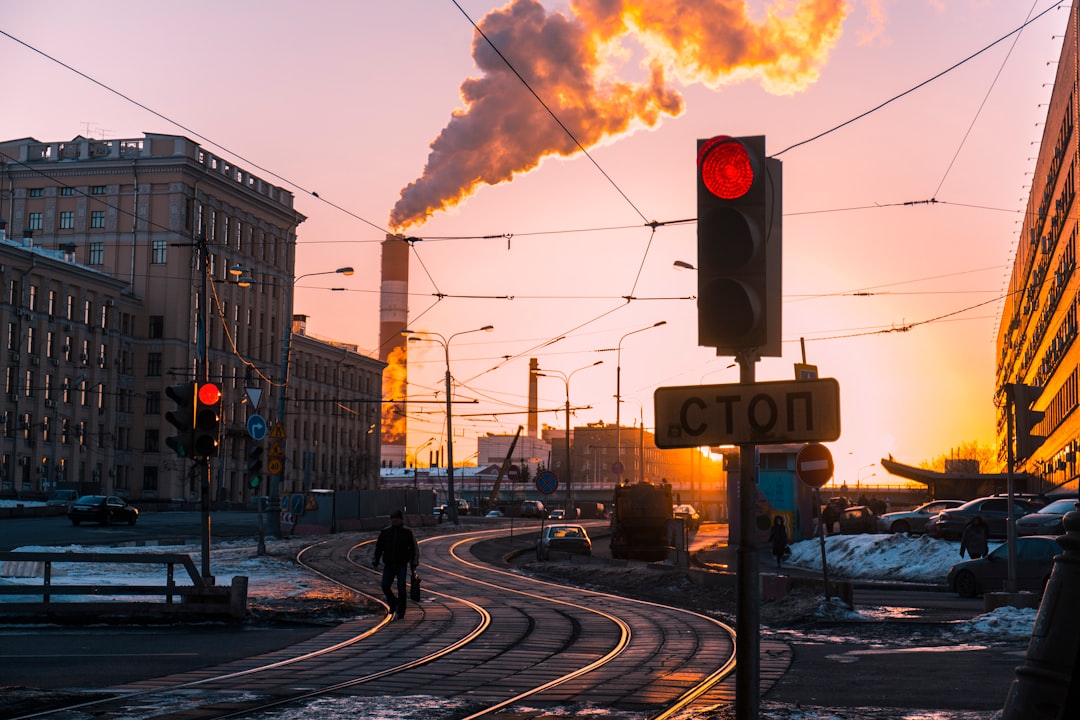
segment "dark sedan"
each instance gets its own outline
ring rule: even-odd
[[[948,576],[948,587],[963,597],[973,597],[988,592],[996,592],[1004,590],[1008,572],[1008,546],[1004,543],[982,558],[960,562],[952,567]],[[1017,538],[1017,567],[1016,571],[1017,589],[1042,594],[1052,570],[1054,557],[1065,552],[1055,537],[1047,536],[1028,536]]]
[[[1054,501],[1042,508],[1038,512],[1023,516],[1016,521],[1017,535],[1059,535],[1064,534],[1063,519],[1064,515],[1076,509],[1077,503],[1077,498],[1062,498]]]
[[[836,523],[839,534],[850,534],[873,533],[877,532],[878,524],[878,516],[867,506],[854,506],[843,509]]]
[[[1007,533],[1007,497],[992,496],[972,500],[956,508],[945,510],[926,523],[926,531],[929,536],[940,539],[959,540],[966,526],[974,517],[979,516],[987,524],[990,538],[1005,538]],[[1026,500],[1014,499],[1015,518],[1039,511],[1039,506]]]
[[[135,525],[139,514],[138,509],[128,503],[122,498],[114,496],[94,495],[87,495],[79,498],[70,506],[67,514],[73,525],[78,525],[84,521],[98,522],[102,525],[109,525],[113,523],[124,522],[130,525]]]

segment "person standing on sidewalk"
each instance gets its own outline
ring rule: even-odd
[[[772,554],[776,557],[777,569],[781,568],[783,558],[788,545],[788,539],[786,527],[785,528],[783,516],[775,516],[774,523],[770,529],[768,540],[771,544]]]
[[[962,558],[966,550],[972,559],[980,558],[988,552],[988,527],[979,516],[975,516],[966,526],[961,536],[960,553]]]
[[[404,619],[407,605],[406,580],[406,569],[415,572],[418,562],[419,551],[413,531],[403,526],[403,512],[395,509],[390,515],[391,524],[381,531],[376,542],[372,566],[378,570],[380,559],[384,561],[382,576],[382,588],[394,620]],[[396,579],[397,595],[392,591]]]

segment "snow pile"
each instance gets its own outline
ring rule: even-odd
[[[962,559],[959,553],[959,542],[935,539],[925,535],[914,536],[903,534],[864,534],[860,535],[836,535],[825,538],[826,556],[830,571],[851,579],[870,579],[928,583],[945,585],[950,568]],[[821,570],[820,538],[797,542],[791,546],[792,554],[788,564],[807,569]],[[992,543],[990,550],[998,546]]]

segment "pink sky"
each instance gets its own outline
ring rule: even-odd
[[[478,400],[455,413],[455,459],[470,458],[477,434],[514,432],[526,404],[528,357],[538,357],[541,367],[568,372],[604,360],[572,378],[573,423],[615,422],[615,351],[622,335],[666,319],[666,325],[625,338],[622,347],[622,422],[653,425],[652,392],[658,386],[736,382],[732,360],[696,345],[696,277],[671,263],[696,260],[695,225],[643,226],[695,217],[695,140],[719,134],[765,135],[772,154],[838,125],[937,75],[1056,3],[916,0],[818,1],[821,11],[842,9],[832,26],[835,46],[809,35],[815,55],[792,94],[774,75],[727,69],[712,75],[687,64],[688,37],[673,39],[661,19],[648,20],[647,35],[620,35],[622,54],[606,54],[590,78],[639,88],[657,80],[640,61],[659,61],[658,111],[589,149],[593,162],[579,153],[543,159],[535,169],[495,186],[482,185],[462,203],[408,230],[423,240],[412,257],[410,327],[448,335],[491,323],[495,332],[456,337],[450,348],[458,398]],[[843,434],[832,448],[840,480],[888,480],[883,470],[866,467],[886,455],[914,465],[967,441],[994,442],[994,346],[998,319],[1045,113],[1067,15],[1066,5],[943,77],[830,135],[784,153],[784,356],[758,363],[758,380],[790,379],[804,338],[808,360],[841,386]],[[486,77],[472,57],[473,27],[452,2],[369,3],[191,2],[176,6],[106,0],[92,7],[69,1],[5,6],[0,29],[225,147],[209,149],[293,191],[308,221],[299,228],[297,275],[353,265],[355,276],[301,280],[295,310],[309,315],[309,333],[354,343],[374,355],[378,339],[379,244],[402,189],[422,176],[433,142],[463,108],[462,82]],[[6,99],[0,138],[137,137],[143,132],[188,134],[6,37],[0,37]],[[552,131],[529,114],[531,98],[506,83],[488,100],[489,118],[509,124],[508,148],[522,152]],[[409,375],[413,396],[430,398],[442,386],[443,354],[438,345],[412,344]],[[410,448],[444,433],[443,411],[427,406],[410,424]],[[566,401],[561,380],[540,379],[540,407],[555,410]],[[495,135],[481,135],[465,160],[496,163]],[[537,21],[583,22],[563,3],[545,2]],[[473,0],[460,5],[477,23],[501,5]],[[563,427],[563,413],[545,412],[540,422]],[[753,2],[752,21],[764,22],[764,2]],[[716,1],[702,17],[724,18]],[[902,332],[881,332],[945,316]],[[346,285],[344,294],[319,289]],[[528,29],[509,22],[506,33]]]

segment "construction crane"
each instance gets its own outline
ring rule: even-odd
[[[519,438],[523,430],[523,426],[519,425],[511,443],[508,451],[503,461],[496,479],[493,484],[491,493],[487,500],[486,505],[488,509],[494,508],[496,506],[498,494],[502,480],[511,466],[512,456]]]

